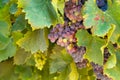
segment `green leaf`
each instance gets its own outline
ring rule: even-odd
[[[92,33],[95,35],[99,36],[104,37],[110,29],[111,28],[110,21],[111,19],[97,7],[95,0],[88,0],[85,4],[85,6],[83,8],[84,22],[83,22],[85,26],[85,28],[92,28]]]
[[[9,34],[9,25],[4,21],[0,21],[0,33],[5,36],[8,36]]]
[[[112,78],[114,79],[112,80],[118,80],[120,75],[120,49],[116,50],[117,63],[115,67],[108,69],[104,69],[104,73],[111,77]]]
[[[79,76],[76,65],[73,61],[70,65],[71,67],[71,71],[69,75],[69,80],[78,80]]]
[[[120,16],[119,18],[120,12],[120,1],[118,0],[114,0],[112,4],[110,4],[109,3],[108,9],[106,13],[108,15],[112,18],[112,23],[116,25],[115,29],[110,39],[113,43],[116,43],[120,35]],[[110,3],[110,0],[108,2]]]
[[[0,50],[2,50],[6,48],[10,42],[10,38],[8,38],[4,36],[0,33]]]
[[[116,54],[114,47],[112,43],[109,43],[107,47],[109,52],[110,52],[111,55],[110,56],[104,66],[105,69],[109,69],[115,67],[117,62],[116,56],[115,52]]]
[[[24,37],[18,40],[17,43],[20,47],[25,49],[25,51],[31,51],[31,53],[35,53],[39,50],[43,52],[44,51],[46,51],[48,47],[48,43],[47,34],[46,35],[47,30],[45,29],[40,29],[42,30],[28,31],[24,36]]]
[[[7,22],[7,23],[10,28],[11,24],[9,11],[9,5],[5,5],[1,10],[0,8],[0,21],[4,21]]]
[[[4,60],[8,59],[8,57],[10,57],[14,56],[14,55],[16,52],[16,48],[12,41],[10,41],[8,45],[5,49],[1,50],[0,51],[0,62]]]
[[[78,40],[77,44],[80,46],[85,46],[86,48],[86,54],[83,56],[86,58],[91,62],[94,62],[100,65],[103,65],[103,59],[102,48],[105,44],[105,41],[102,39],[95,36],[91,36],[86,30],[79,30],[76,35],[76,36]]]
[[[54,73],[58,71],[60,72],[60,71],[64,70],[67,66],[68,65],[71,63],[72,59],[72,57],[62,48],[58,46],[55,46],[54,50],[53,48],[53,55],[52,53],[50,57],[52,60],[50,63],[50,73]]]
[[[21,31],[25,29],[26,27],[26,23],[27,23],[25,19],[25,15],[23,14],[19,15],[16,19],[16,20],[11,29],[13,31],[19,31],[17,30]]]
[[[36,29],[47,27],[51,27],[49,26],[56,23],[57,16],[55,11],[52,5],[50,0],[18,0],[18,7],[22,7],[25,13],[26,13],[25,17],[27,17],[25,18],[29,20],[28,21],[31,25],[33,30]]]
[[[28,59],[28,57],[29,59],[31,54],[29,52],[25,52],[25,50],[20,48],[17,49],[19,50],[17,50],[15,55],[14,56],[14,64],[20,65],[25,63]]]

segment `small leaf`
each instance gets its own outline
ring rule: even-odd
[[[57,16],[55,11],[50,1],[51,0],[18,0],[18,7],[22,7],[25,13],[26,13],[25,18],[29,20],[28,21],[31,25],[33,30],[46,27],[51,27],[49,26],[56,23]]]
[[[42,30],[28,31],[25,35],[25,36],[17,41],[17,43],[20,47],[25,49],[25,51],[31,51],[31,53],[35,53],[39,50],[42,51],[42,52],[47,50],[48,46],[48,40],[46,34],[46,29],[40,29]]]
[[[108,9],[106,13],[112,18],[112,23],[116,25],[115,29],[110,39],[110,41],[114,42],[112,43],[117,43],[118,39],[120,35],[120,17],[117,15],[120,15],[120,1],[119,0],[115,0],[113,3],[108,6]],[[108,0],[109,3],[112,1]]]
[[[2,50],[6,48],[10,42],[10,38],[3,36],[0,32],[0,50]]]
[[[77,44],[80,46],[85,46],[86,48],[86,54],[83,56],[86,58],[91,62],[94,62],[100,65],[103,65],[103,59],[102,48],[105,44],[105,41],[104,40],[99,38],[100,37],[92,36],[85,30],[79,30],[76,35],[76,36],[78,40]]]
[[[21,31],[25,29],[26,27],[26,23],[27,23],[25,19],[25,16],[26,15],[23,14],[19,15],[16,19],[16,20],[11,29],[11,31],[19,31],[17,30]]]

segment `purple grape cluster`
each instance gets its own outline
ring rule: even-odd
[[[93,70],[97,78],[97,80],[113,80],[107,76],[108,75],[103,74],[103,66],[101,66],[92,62],[91,63],[91,64],[93,68]]]
[[[78,47],[77,46],[76,44],[77,40],[75,37],[75,33],[76,33],[78,29],[83,28],[83,26],[79,23],[75,24],[69,25],[71,26],[64,24],[66,25],[58,24],[54,27],[53,28],[50,32],[50,35],[49,33],[48,37],[50,40],[50,41],[54,43],[54,42],[58,43],[56,44],[66,48],[67,50],[70,54],[76,52]]]
[[[83,59],[83,56],[86,50],[85,51],[85,47],[81,47],[77,46],[76,42],[77,44],[77,38],[76,40],[75,33],[76,33],[78,29],[84,28],[84,26],[79,22],[75,22],[77,23],[73,23],[70,25],[69,26],[66,22],[64,25],[60,24],[58,24],[54,27],[53,28],[50,32],[50,35],[49,33],[48,37],[52,43],[56,42],[58,46],[59,45],[63,47],[65,47],[68,52],[73,58],[78,67],[81,68],[86,67],[87,61],[88,60]]]

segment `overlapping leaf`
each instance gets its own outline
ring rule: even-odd
[[[16,52],[16,48],[12,41],[10,39],[9,43],[5,49],[0,50],[0,62],[9,58],[10,57],[14,56],[14,55]]]
[[[116,25],[115,30],[112,35],[110,39],[113,43],[116,43],[120,35],[120,16],[119,18],[120,12],[120,1],[119,0],[115,0],[112,2],[114,3],[109,4],[108,9],[106,13],[108,15],[112,18],[112,23]],[[110,3],[110,0],[108,2]]]
[[[31,51],[31,53],[34,53],[38,51],[39,50],[43,52],[43,51],[47,50],[48,46],[48,41],[47,36],[46,32],[47,33],[46,29],[40,29],[42,30],[29,31],[26,33],[24,37],[17,41],[17,43],[20,47],[25,49],[25,51]]]
[[[110,68],[104,69],[104,73],[111,77],[115,80],[119,80],[120,72],[120,50],[119,48],[116,52],[117,62],[116,66],[113,66],[115,67],[108,69]]]
[[[50,25],[56,23],[56,19],[57,19],[56,13],[52,5],[50,0],[18,0],[18,7],[22,7],[24,11],[26,14],[25,18],[29,20],[28,21],[31,25],[33,29],[37,29],[46,27],[50,27]]]
[[[13,31],[19,31],[17,30],[21,31],[25,29],[26,27],[26,23],[27,23],[25,19],[25,15],[23,14],[19,15],[16,19],[16,20],[11,29]]]
[[[103,63],[103,56],[101,48],[104,46],[105,42],[104,40],[99,38],[95,36],[91,36],[86,30],[79,30],[76,35],[77,39],[78,39],[78,43],[76,43],[80,46],[85,46],[86,47],[86,51],[85,58],[87,58],[90,62],[94,62],[100,65],[104,64]]]

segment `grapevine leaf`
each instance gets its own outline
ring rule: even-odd
[[[92,33],[95,35],[99,36],[104,37],[110,29],[111,28],[110,21],[111,19],[99,9],[94,1],[95,0],[88,0],[86,3],[84,8],[83,9],[84,18],[84,22],[83,22],[86,28],[92,28]]]
[[[17,30],[21,31],[25,29],[26,27],[26,23],[25,16],[26,15],[22,14],[18,16],[16,20],[11,29],[13,31],[17,31]]]
[[[116,43],[120,35],[120,17],[117,15],[120,15],[120,1],[119,0],[115,0],[112,4],[108,6],[108,9],[106,13],[108,15],[112,18],[112,23],[116,25],[115,29],[110,39],[113,43]],[[108,1],[110,4],[110,0]]]
[[[103,63],[103,55],[101,49],[103,47],[105,43],[105,41],[104,40],[99,38],[95,36],[91,36],[86,30],[79,30],[76,35],[76,36],[78,40],[77,44],[80,46],[85,46],[86,48],[86,53],[84,57],[88,59],[90,62],[94,62],[100,65],[104,64]]]
[[[0,33],[4,36],[8,36],[9,34],[9,28],[8,24],[4,21],[0,21]]]
[[[67,65],[71,63],[72,59],[70,55],[62,48],[58,46],[55,46],[54,50],[53,48],[53,55],[52,53],[50,57],[52,60],[50,64],[50,73],[55,73],[55,72],[64,70],[67,66]]]
[[[111,55],[108,59],[104,66],[105,69],[109,69],[115,67],[117,62],[116,58],[116,54],[114,53],[116,53],[114,47],[112,43],[109,43],[107,47],[109,52],[110,52]]]
[[[15,55],[14,56],[14,64],[20,65],[25,63],[30,56],[30,53],[29,52],[25,52],[24,49],[18,48],[18,50],[17,50]]]
[[[18,0],[18,7],[22,7],[24,11],[26,14],[25,16],[27,20],[28,18],[28,21],[31,25],[33,29],[37,29],[47,27],[45,26],[50,27],[51,24],[55,24],[56,22],[57,16],[55,11],[52,5],[50,0]]]
[[[25,49],[25,51],[31,51],[31,53],[35,53],[39,50],[43,52],[43,51],[47,50],[48,46],[48,40],[46,34],[46,29],[40,29],[42,30],[28,31],[25,35],[25,36],[17,41],[17,44],[21,47]]]
[[[20,66],[16,66],[15,69],[15,73],[18,74],[20,79],[23,80],[29,80],[31,78],[32,74],[32,68],[28,66],[22,65],[18,65]]]
[[[70,69],[68,65],[60,74],[57,79],[58,80],[69,80],[69,77]]]
[[[112,78],[114,79],[112,80],[118,80],[120,75],[120,50],[119,48],[116,52],[117,62],[116,66],[112,68],[108,69],[104,69],[104,73],[111,77]]]
[[[0,33],[0,50],[1,50],[5,49],[8,45],[10,41],[10,38],[8,38],[4,36]]]
[[[77,68],[74,62],[73,61],[70,65],[71,67],[71,71],[69,75],[69,80],[78,80],[79,76],[77,69]]]
[[[16,52],[16,48],[12,41],[10,41],[6,48],[2,50],[0,50],[0,62],[4,60],[8,59],[8,57],[10,57],[14,56],[15,52]]]

